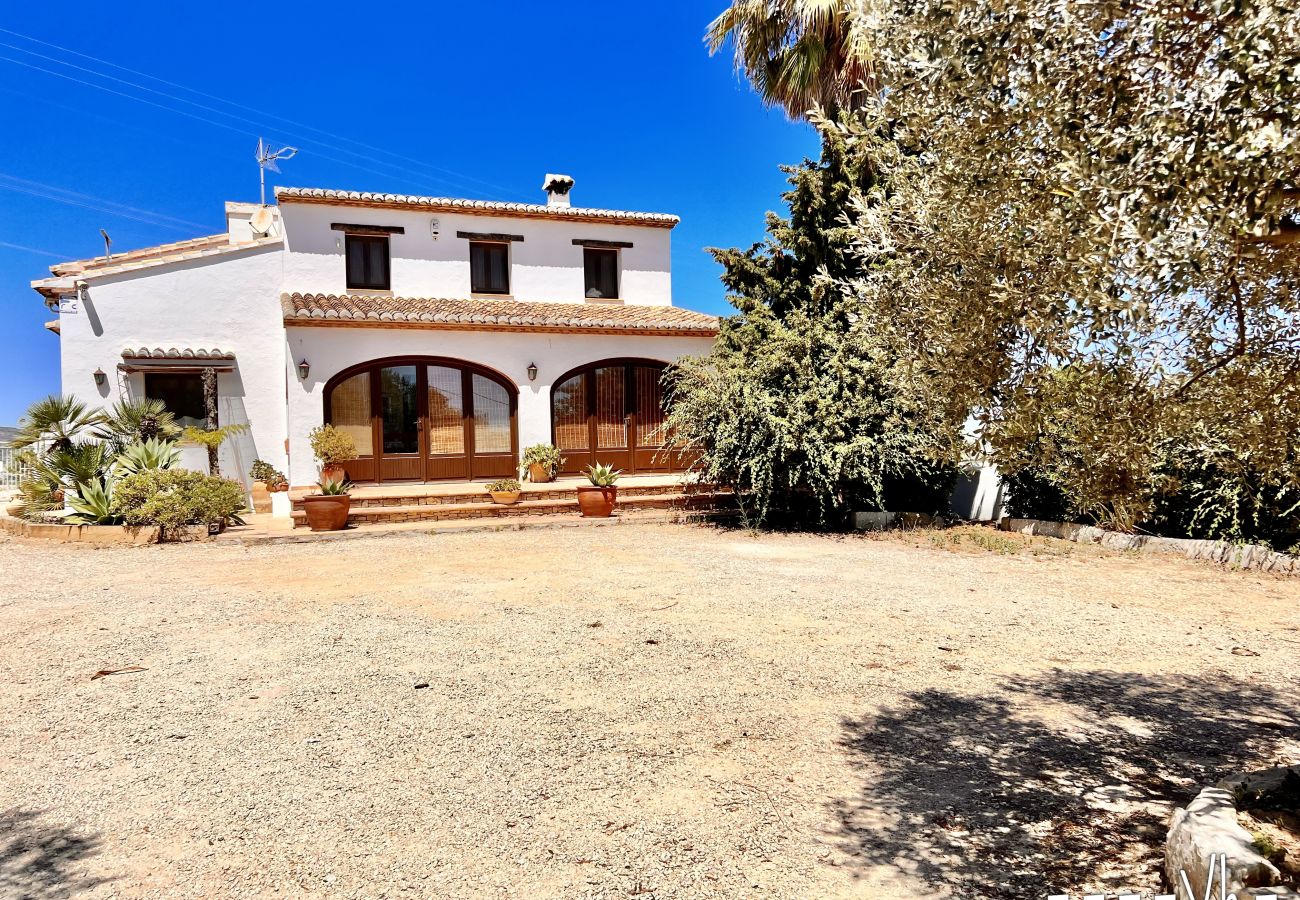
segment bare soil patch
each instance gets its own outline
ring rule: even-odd
[[[1170,810],[1228,772],[1294,763],[1300,756],[1300,583],[1287,579],[1027,538],[956,532],[844,537],[761,534],[683,526],[625,525],[617,528],[383,537],[328,544],[247,547],[194,545],[103,550],[0,538],[0,705],[0,895],[41,897],[834,897],[1027,897],[1158,886],[1157,847]]]

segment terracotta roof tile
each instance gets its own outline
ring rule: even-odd
[[[122,358],[129,359],[180,360],[234,360],[234,353],[217,349],[170,348],[166,349],[141,347],[137,349],[127,348],[122,351]]]
[[[74,263],[59,264],[50,268],[58,277],[31,282],[32,288],[48,297],[75,290],[75,280],[111,275],[179,262],[216,256],[281,243],[282,239],[277,236],[236,243],[231,243],[228,235],[223,234],[189,241],[180,242],[114,255],[108,260],[102,258]]]
[[[678,307],[611,304],[530,302],[505,300],[416,298],[354,294],[334,295],[293,293],[281,295],[286,326],[400,327],[458,330],[492,330],[662,334],[712,336],[718,329],[718,318]]]
[[[680,222],[679,217],[669,214],[573,207],[561,207],[536,204],[336,190],[307,188],[275,187],[275,196],[279,202],[328,203],[376,207],[418,209],[429,211],[456,212],[472,214],[610,222],[625,224],[672,228]]]

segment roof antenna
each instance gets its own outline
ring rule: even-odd
[[[260,170],[260,185],[261,205],[266,207],[265,196],[265,172],[268,168],[275,173],[280,173],[280,170],[276,164],[276,160],[289,159],[296,155],[299,149],[292,147],[283,147],[277,150],[272,150],[271,146],[259,137],[256,153],[256,157]]]
[[[111,248],[112,240],[104,228],[98,229],[103,239],[105,246],[105,259],[106,261],[111,258]]]

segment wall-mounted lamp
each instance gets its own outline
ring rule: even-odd
[[[530,381],[535,381],[538,375],[538,366],[534,363],[530,363],[527,369],[528,376]]]
[[[96,385],[102,387],[106,381],[106,373],[100,368],[93,373],[94,380]]]
[[[297,368],[301,379],[306,380],[309,374],[310,368],[310,364],[306,358],[304,358],[298,363]]]

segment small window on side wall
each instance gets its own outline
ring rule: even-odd
[[[509,245],[505,243],[485,242],[470,242],[471,277],[471,292],[476,293],[499,294],[510,294],[509,266]]]
[[[595,248],[587,247],[584,251],[585,283],[585,296],[589,299],[619,299],[619,260],[618,251],[614,249]]]
[[[346,261],[346,281],[348,290],[390,290],[390,261],[389,238],[385,236],[353,235],[345,235]]]
[[[176,373],[145,372],[144,378],[146,399],[161,400],[182,427],[205,427],[207,419],[203,395],[202,375],[194,372]]]

